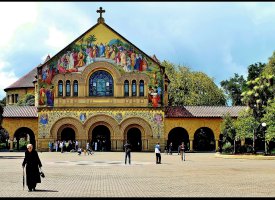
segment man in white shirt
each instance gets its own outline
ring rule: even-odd
[[[159,141],[155,146],[156,160],[156,164],[161,164],[161,149],[159,143]]]

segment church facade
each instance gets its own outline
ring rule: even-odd
[[[174,149],[183,141],[187,144],[189,150],[205,150],[213,151],[218,150],[220,133],[220,124],[222,120],[222,115],[228,112],[233,117],[237,117],[238,113],[243,107],[206,107],[200,106],[168,107],[168,90],[169,80],[165,73],[165,69],[160,63],[155,56],[151,57],[137,47],[106,24],[102,15],[103,10],[99,9],[100,15],[97,24],[84,33],[54,56],[48,57],[44,63],[36,67],[32,71],[5,90],[7,95],[7,105],[4,109],[4,119],[2,125],[9,134],[10,150],[17,148],[12,144],[25,135],[29,136],[30,142],[34,144],[36,148],[42,151],[48,149],[48,144],[60,140],[72,141],[79,140],[80,146],[85,147],[87,142],[93,144],[97,142],[104,143],[106,151],[122,151],[126,139],[133,145],[133,151],[153,151],[155,143],[160,142],[162,148],[172,142]],[[35,96],[35,106],[14,106],[21,95],[32,92]],[[207,135],[204,142],[200,135]],[[206,148],[200,147],[206,142]]]

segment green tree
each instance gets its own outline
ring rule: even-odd
[[[244,89],[246,80],[244,79],[242,75],[241,76],[236,73],[235,73],[233,78],[228,79],[230,80],[221,81],[221,87],[222,87],[224,91],[227,96],[227,100],[229,100],[231,101],[233,106],[236,106],[243,105],[243,102],[241,101],[242,97],[241,96],[242,92]]]
[[[269,56],[269,61],[265,67],[264,68],[262,72],[263,75],[275,75],[275,50],[270,58]]]
[[[17,103],[18,106],[34,106],[35,104],[35,96],[32,94],[28,93],[28,94],[23,95],[19,100]]]
[[[222,143],[227,145],[227,147],[229,142],[232,146],[234,143],[234,142],[236,134],[235,129],[234,122],[231,116],[230,117],[230,113],[225,113],[227,114],[224,114],[222,118],[223,118],[222,122],[220,126],[222,137]],[[224,148],[223,149],[224,151]]]
[[[275,100],[272,100],[265,109],[266,112],[261,120],[261,122],[265,122],[266,124],[266,132],[265,139],[267,142],[274,141],[275,141],[275,109]]]
[[[178,65],[177,68],[174,64],[167,62],[169,61],[164,61],[162,64],[165,68],[166,73],[170,81],[168,89],[169,97],[169,104],[173,106],[194,105],[192,106],[198,105],[202,106],[219,105],[225,105],[226,103],[225,95],[223,94],[222,90],[218,88],[214,81],[205,74],[201,72],[193,72],[187,67]]]
[[[2,107],[6,106],[6,97],[4,97],[1,101],[0,99],[0,104]]]
[[[87,45],[88,48],[90,46],[91,47],[94,41],[95,42],[97,40],[95,36],[96,35],[91,35],[86,39]]]
[[[260,76],[263,70],[266,66],[266,64],[265,63],[257,62],[259,63],[252,64],[248,66],[248,74],[247,81],[253,80]]]
[[[259,127],[260,123],[254,118],[253,113],[251,109],[247,107],[247,109],[242,110],[238,115],[238,117],[234,123],[234,125],[236,129],[236,135],[237,139],[245,140],[245,138],[249,138],[253,140],[253,148],[255,148],[255,140],[254,136],[257,136],[254,134],[257,128]]]
[[[3,115],[4,109],[2,105],[0,105],[0,129],[2,127]]]
[[[275,89],[275,85],[273,84],[275,79],[275,75],[261,75],[254,80],[247,81],[246,85],[247,83],[248,90],[242,93],[242,101],[253,110],[253,116],[254,116],[256,120],[260,122],[260,120],[263,116],[265,112],[264,107],[266,107],[269,101],[270,102],[273,98],[274,100]]]

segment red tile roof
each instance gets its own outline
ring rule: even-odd
[[[231,107],[225,106],[188,106],[182,107],[178,106],[180,107],[165,107],[165,117],[168,118],[181,118],[202,117],[207,117],[205,118],[214,117],[221,117],[228,112],[229,113],[231,117],[238,117],[238,114],[241,110],[246,108],[246,106],[235,106]],[[5,107],[4,108],[3,117],[38,117],[38,114],[37,107],[33,106],[7,106]]]
[[[182,107],[178,106],[179,107],[166,107],[165,110],[165,117],[170,118],[178,118],[183,117],[181,118],[196,117],[222,117],[224,114],[229,113],[231,117],[238,117],[238,114],[241,110],[246,108],[246,106],[234,106],[228,107],[230,106],[186,106]]]
[[[5,106],[4,108],[3,117],[38,117],[38,114],[37,107],[33,106]]]
[[[3,90],[6,91],[10,89],[21,88],[34,88],[33,79],[34,81],[36,74],[37,76],[37,67],[36,67],[33,69],[28,73],[12,84],[8,87]]]

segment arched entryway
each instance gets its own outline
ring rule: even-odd
[[[97,125],[92,131],[92,139],[91,141],[92,149],[96,151],[110,151],[111,149],[110,131],[108,127],[104,125]]]
[[[215,140],[213,131],[209,128],[205,127],[201,127],[195,132],[194,137],[194,150],[197,151],[215,151]]]
[[[74,125],[70,124],[64,124],[58,129],[57,134],[57,140],[65,142],[64,146],[63,147],[63,151],[70,151],[74,148],[74,142],[76,139],[76,134],[77,130]]]
[[[22,127],[22,128],[17,129],[14,134],[14,139],[13,141],[14,149],[18,151],[23,150],[25,151],[28,143],[32,144],[34,149],[36,148],[35,136],[32,130],[26,127]]]
[[[130,128],[127,132],[127,138],[126,138],[132,146],[132,151],[136,152],[140,152],[142,149],[142,141],[141,132],[139,128],[133,127],[134,128]]]
[[[75,132],[73,128],[68,127],[64,128],[61,132],[61,141],[75,141]]]
[[[178,148],[181,143],[184,142],[186,150],[189,150],[190,146],[189,136],[187,131],[183,128],[179,127],[176,127],[169,132],[168,137],[167,144],[167,149],[172,141],[172,151],[178,151]]]

